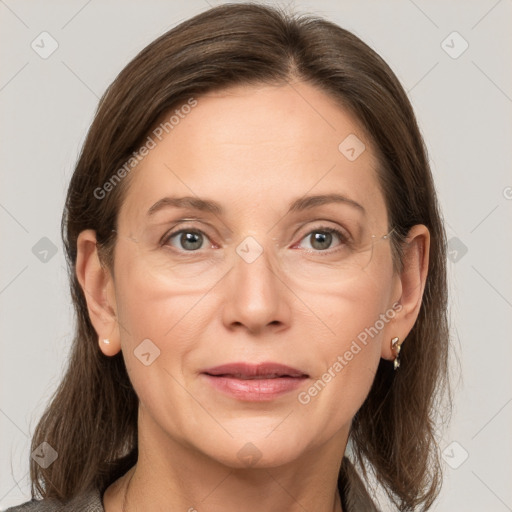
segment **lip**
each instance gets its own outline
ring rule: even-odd
[[[298,388],[309,376],[300,370],[286,365],[272,362],[253,364],[239,362],[227,364],[205,369],[201,373],[214,388],[236,399],[247,401],[269,401]]]

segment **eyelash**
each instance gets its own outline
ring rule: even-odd
[[[334,234],[338,237],[341,245],[348,245],[350,241],[349,237],[340,230],[329,226],[318,226],[311,230],[303,237],[299,241],[299,243],[314,233],[320,232]],[[167,234],[162,238],[161,243],[162,246],[168,246],[168,242],[174,237],[183,233],[195,233],[203,235],[208,241],[210,239],[207,234],[201,230],[194,228],[185,228]],[[309,253],[322,254],[320,255],[332,254],[341,248],[340,247],[336,248],[323,250],[301,249]],[[172,247],[171,250],[192,255],[200,251],[200,249],[193,251],[182,250]]]

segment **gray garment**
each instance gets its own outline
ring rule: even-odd
[[[92,512],[104,512],[102,500],[102,496],[99,489],[95,489],[76,497],[65,503],[60,502],[56,499],[32,500],[15,507],[8,508],[6,512]]]
[[[94,489],[86,493],[76,497],[64,503],[54,499],[36,500],[34,499],[18,506],[9,508],[6,512],[105,512],[102,501],[102,494],[99,489]],[[379,512],[369,495],[356,471],[345,456],[341,469],[338,483],[340,494],[342,501],[343,512]]]

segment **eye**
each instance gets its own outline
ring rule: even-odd
[[[207,236],[202,232],[198,230],[183,229],[181,230],[170,234],[164,238],[163,243],[164,245],[168,244],[180,250],[184,250],[188,252],[196,251],[202,248],[205,241],[209,240]]]
[[[341,245],[347,241],[347,237],[340,231],[334,228],[328,227],[320,227],[312,231],[305,237],[300,242],[307,241],[306,247],[303,247],[301,242],[299,246],[307,250],[320,251],[325,251],[331,248],[334,239],[338,239],[339,243],[338,245]]]
[[[301,241],[298,246],[309,251],[318,252],[324,252],[331,248],[333,241],[339,240],[337,246],[347,244],[347,236],[339,230],[331,227],[319,227],[309,232]],[[199,230],[191,229],[182,229],[165,236],[161,245],[169,245],[181,251],[192,252],[200,250],[208,246],[207,241],[211,247],[212,244],[206,234]]]

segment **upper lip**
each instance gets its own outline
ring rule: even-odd
[[[308,377],[308,375],[300,370],[286,365],[272,362],[266,362],[258,364],[253,364],[241,362],[236,362],[213,367],[204,370],[201,372],[213,376],[228,376],[234,378],[266,378],[293,377],[297,378],[302,377]]]

